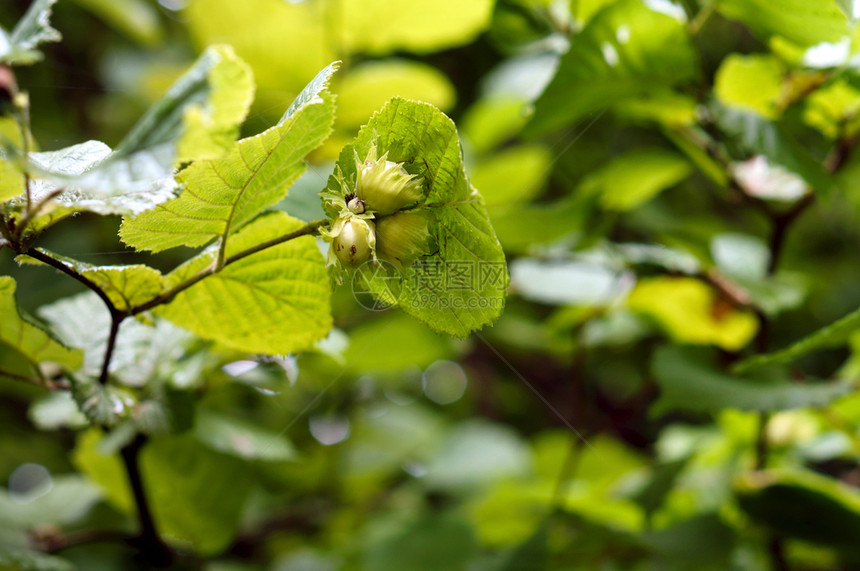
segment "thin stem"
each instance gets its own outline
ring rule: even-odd
[[[256,245],[225,258],[223,263],[224,267],[251,255],[280,244],[315,232],[322,226],[328,223],[329,219],[322,219],[309,223],[294,231]],[[188,280],[158,295],[149,301],[130,309],[128,315],[135,315],[171,301],[175,296],[209,276],[217,273],[220,269],[216,263],[194,275]]]
[[[133,542],[144,556],[153,564],[162,566],[169,564],[173,558],[173,554],[169,547],[161,540],[156,528],[143,483],[139,463],[139,454],[147,440],[146,436],[138,434],[133,441],[122,448],[120,452],[136,505],[140,531],[138,536]]]
[[[46,254],[38,249],[32,248],[24,252],[24,254],[51,266],[79,282],[97,294],[109,309],[112,315],[121,313],[115,306],[105,292],[90,280],[78,272],[71,266]]]
[[[44,386],[42,379],[37,378],[24,375],[5,370],[0,367],[0,377],[5,377],[16,380],[26,382],[40,386]]]
[[[95,530],[83,529],[63,533],[41,534],[32,536],[33,543],[38,546],[41,551],[48,553],[56,553],[70,548],[94,543],[127,542],[132,538],[126,533],[112,530]]]
[[[120,325],[126,316],[118,313],[112,313],[111,318],[111,326],[108,338],[100,374],[99,381],[100,384],[105,385],[108,380],[109,369]]]

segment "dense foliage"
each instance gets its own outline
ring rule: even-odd
[[[215,570],[842,569],[860,567],[860,319],[857,138],[860,131],[860,8],[845,0],[304,0],[22,0],[0,4],[0,413],[0,569],[206,568]]]

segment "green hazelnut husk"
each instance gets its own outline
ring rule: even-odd
[[[376,241],[374,223],[371,221],[358,218],[345,219],[341,218],[335,224],[331,231],[332,241],[330,250],[343,265],[354,268],[374,257],[374,250]]]
[[[375,144],[370,149],[365,160],[361,161],[356,153],[356,166],[357,170],[355,192],[358,198],[366,204],[367,208],[380,216],[386,216],[408,207],[415,205],[423,196],[422,179],[405,171],[401,163],[387,161],[387,152],[378,158]]]
[[[413,212],[401,212],[378,219],[376,226],[376,242],[377,254],[380,258],[393,264],[401,270],[410,265],[419,257],[428,253],[432,248],[432,240],[429,230],[429,226],[426,214]]]

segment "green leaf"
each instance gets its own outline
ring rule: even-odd
[[[191,69],[176,81],[160,100],[147,111],[113,151],[87,166],[84,172],[70,176],[64,175],[62,162],[55,168],[51,161],[46,174],[51,175],[57,185],[74,187],[78,190],[99,196],[122,195],[139,192],[163,192],[163,187],[176,188],[171,172],[175,164],[192,160],[219,156],[233,145],[240,125],[246,116],[253,94],[253,82],[247,65],[237,58],[230,46],[213,46],[200,57]]]
[[[0,116],[0,203],[11,199],[24,193],[25,185],[24,174],[16,163],[6,157],[19,152],[23,144],[23,140],[18,122],[12,116]]]
[[[394,6],[386,0],[345,0],[337,7],[340,11],[339,20],[343,26],[342,40],[348,50],[378,55],[403,50],[419,53],[427,53],[469,42],[488,26],[494,3],[490,0],[471,0],[467,3],[456,0],[416,0],[398,3]]]
[[[450,358],[452,354],[451,340],[445,336],[436,334],[407,316],[397,313],[393,313],[354,328],[350,330],[348,347],[344,354],[345,361],[349,364],[350,369],[362,374],[367,373],[381,375],[387,374],[399,376],[411,368],[416,367],[422,369],[428,366],[436,360]]]
[[[604,209],[619,211],[633,210],[651,199],[663,190],[673,186],[687,177],[691,171],[690,163],[676,153],[656,148],[631,151],[614,158],[607,163],[589,173],[579,188],[581,193],[599,195],[599,202]]]
[[[277,433],[244,421],[234,417],[203,410],[196,414],[194,434],[197,439],[211,449],[244,459],[252,459],[270,461],[279,461],[290,460],[295,457],[295,450],[288,440],[284,438],[282,433]]]
[[[641,278],[627,299],[627,307],[640,314],[649,317],[667,333],[675,342],[693,344],[714,344],[731,351],[738,351],[751,341],[758,327],[758,321],[750,311],[742,311],[730,305],[724,306],[713,289],[697,278],[688,277],[661,276]]]
[[[521,477],[529,474],[532,469],[532,459],[529,449],[516,433],[508,427],[480,421],[472,421],[463,423],[451,431],[440,445],[438,453],[428,462],[425,480],[429,486],[447,490],[456,490],[480,488],[495,480]]]
[[[755,355],[737,363],[733,369],[736,373],[742,373],[751,369],[759,367],[789,362],[818,349],[839,346],[846,344],[850,335],[860,328],[860,308],[833,323],[824,327],[781,350],[767,354]]]
[[[807,471],[795,470],[785,471],[749,472],[738,481],[735,488],[741,508],[755,521],[766,526],[778,535],[827,546],[852,553],[855,558],[859,555],[860,531],[860,496],[855,489],[830,478]]]
[[[36,364],[46,361],[57,363],[64,366],[70,370],[76,370],[80,365],[83,357],[80,351],[65,347],[51,337],[46,331],[34,324],[19,312],[15,302],[16,281],[12,278],[7,276],[0,276],[0,342],[5,343],[25,356],[31,363]]]
[[[469,183],[466,176],[456,128],[453,122],[436,108],[428,104],[395,98],[375,114],[352,143],[341,152],[338,164],[346,180],[354,180],[356,169],[354,155],[366,156],[371,146],[376,143],[379,155],[388,152],[387,160],[407,164],[409,172],[422,178],[426,196],[414,210],[430,216],[429,230],[438,248],[437,252],[424,256],[403,271],[402,290],[395,292],[398,298],[391,298],[390,275],[370,270],[357,283],[366,285],[375,295],[389,303],[397,303],[405,311],[437,331],[462,336],[493,322],[501,313],[508,279],[503,252],[493,230],[481,195]],[[329,180],[329,190],[340,193],[340,183],[333,175]]]
[[[724,569],[730,566],[730,560],[736,540],[734,531],[715,513],[701,513],[658,530],[647,532],[640,538],[640,542],[667,561],[677,562],[679,569],[697,568],[714,569]]]
[[[28,412],[28,417],[39,430],[55,430],[66,427],[73,428],[81,428],[87,426],[88,420],[80,411],[70,391],[60,390],[55,390],[32,404]]]
[[[29,65],[42,59],[42,54],[35,49],[40,43],[61,41],[61,34],[49,25],[52,7],[56,0],[34,0],[30,5],[27,11],[9,35],[0,27],[0,63],[12,65]]]
[[[35,202],[53,198],[31,224],[30,229],[36,232],[76,212],[89,211],[104,215],[112,214],[133,215],[151,209],[175,196],[177,187],[172,168],[180,162],[219,156],[233,144],[249,107],[253,93],[253,82],[247,66],[239,60],[228,46],[214,46],[205,52],[191,69],[177,81],[159,101],[155,103],[114,150],[99,141],[89,141],[56,151],[29,154],[29,167],[32,172],[32,195]],[[24,203],[23,197],[10,203],[11,210],[18,209],[18,219]]]
[[[786,0],[777,4],[766,0],[716,0],[715,5],[716,9],[727,18],[741,21],[764,40],[768,41],[774,36],[779,36],[803,47],[809,47],[824,42],[837,42],[849,34],[848,19],[834,0],[817,0],[813,2],[806,0]]]
[[[775,56],[758,54],[750,55],[731,54],[723,60],[716,74],[714,90],[716,96],[727,105],[733,105],[747,110],[751,110],[766,118],[772,119],[780,114],[778,106],[782,95],[784,70],[783,65]]]
[[[105,293],[118,310],[126,311],[136,306],[141,305],[162,292],[162,274],[157,270],[148,266],[140,264],[121,266],[95,266],[40,248],[35,249],[57,260],[86,278]],[[15,260],[23,264],[31,264],[44,265],[43,263],[26,256],[19,256]]]
[[[22,528],[34,528],[47,525],[67,525],[79,523],[99,500],[101,495],[96,487],[77,474],[52,475],[52,484],[47,493],[34,497],[14,497],[5,489],[0,489],[0,528],[12,525]],[[22,498],[31,500],[22,502]]]
[[[467,110],[459,126],[464,138],[468,140],[477,153],[483,153],[489,151],[515,136],[527,121],[525,110],[527,102],[522,98],[509,95],[481,98]]]
[[[443,569],[466,569],[476,553],[478,548],[470,525],[460,516],[454,513],[428,513],[419,518],[411,518],[406,521],[381,521],[370,527],[371,534],[362,542],[365,551],[362,568],[368,571],[385,571],[395,569],[401,569],[415,571],[437,571]]]
[[[190,542],[196,551],[203,556],[211,556],[221,551],[233,541],[241,523],[241,514],[254,483],[246,463],[230,456],[209,450],[190,435],[154,439],[141,452],[141,468],[151,502],[157,528],[167,536]]]
[[[129,487],[126,473],[119,457],[114,451],[105,449],[102,431],[96,427],[87,431],[79,433],[76,440],[75,447],[70,456],[72,462],[77,470],[86,476],[101,489],[106,500],[112,505],[124,513],[131,514],[134,510],[134,501]]]
[[[171,303],[156,310],[158,314],[204,338],[214,340],[234,349],[250,353],[283,354],[301,351],[325,336],[331,327],[330,286],[323,259],[313,237],[305,236],[266,249],[235,262],[177,295]],[[303,224],[283,213],[272,213],[259,218],[235,234],[227,244],[226,257],[300,228]],[[172,287],[189,279],[212,264],[217,258],[216,248],[210,248],[164,277],[166,287]]]
[[[241,512],[253,484],[246,463],[234,457],[213,451],[199,443],[191,434],[152,439],[143,449],[140,456],[141,470],[157,529],[169,539],[190,542],[195,550],[203,556],[213,555],[227,546],[233,538],[241,522]],[[135,509],[126,474],[118,456],[100,449],[101,433],[95,429],[80,436],[73,457],[77,467],[105,490],[108,498],[116,507],[126,513],[133,514]]]
[[[557,74],[536,103],[536,113],[524,131],[531,136],[556,129],[619,102],[665,92],[671,87],[695,79],[697,75],[696,55],[684,25],[676,19],[648,8],[639,0],[620,0],[597,14],[578,35],[574,36],[570,50],[562,56]]]
[[[122,322],[117,337],[110,369],[111,376],[126,385],[140,387],[154,381],[170,381],[177,386],[185,386],[190,383],[187,379],[199,365],[184,349],[194,337],[161,318],[148,325],[133,319],[127,319]],[[58,337],[70,346],[83,350],[84,360],[77,376],[82,384],[87,379],[93,380],[99,377],[110,327],[110,316],[102,301],[92,291],[66,298],[39,309],[39,315],[51,324]]]
[[[92,12],[114,28],[139,43],[148,46],[154,46],[162,39],[164,31],[161,25],[156,11],[153,6],[143,0],[73,0],[80,6]]]
[[[818,382],[814,381],[801,383],[784,380],[773,380],[767,377],[747,378],[734,377],[717,371],[698,352],[682,347],[667,346],[659,349],[655,354],[652,365],[652,371],[661,390],[661,396],[652,409],[654,414],[661,414],[673,410],[714,413],[727,408],[746,410],[771,411],[813,406],[823,406],[835,399],[852,391],[855,386],[849,381]]]
[[[325,68],[294,101],[277,125],[256,136],[241,140],[223,157],[194,163],[179,174],[179,181],[185,188],[180,196],[136,217],[124,219],[119,235],[124,242],[138,249],[156,252],[181,245],[200,246],[218,237],[225,243],[230,235],[266,208],[275,204],[285,196],[288,189],[305,170],[304,157],[323,142],[331,132],[334,116],[334,101],[327,89],[328,80],[339,65],[335,63]]]
[[[71,561],[55,556],[50,555],[37,551],[33,551],[21,548],[0,548],[0,569],[13,569],[19,571],[73,571],[77,568]]]
[[[735,147],[742,153],[764,155],[771,161],[800,176],[811,187],[817,191],[828,192],[833,185],[833,181],[820,162],[813,157],[804,146],[795,139],[783,125],[769,121],[755,113],[735,109],[716,107],[714,111],[718,126],[726,136],[727,142]]]
[[[342,78],[337,89],[338,99],[337,125],[359,128],[380,107],[394,96],[423,101],[435,105],[444,111],[451,108],[455,101],[456,93],[448,78],[436,68],[420,63],[407,60],[389,59],[369,62],[351,68]]]
[[[119,176],[119,180],[140,178],[140,173],[132,173],[136,167],[150,167],[151,162],[163,171],[176,164],[198,159],[214,158],[228,150],[233,144],[252,101],[254,88],[252,75],[247,65],[237,57],[230,46],[217,45],[209,48],[198,58],[193,67],[175,82],[160,100],[154,104],[121,141],[102,168],[117,166],[103,174]]]
[[[542,190],[550,173],[552,157],[548,149],[541,145],[522,145],[507,148],[477,163],[472,170],[472,182],[476,188],[484,189],[482,193],[489,208],[499,207],[505,209],[520,202],[528,201]]]
[[[546,523],[542,523],[534,535],[526,541],[512,550],[506,557],[503,563],[498,569],[501,571],[541,571],[549,568],[550,556],[550,552],[548,542],[548,532]]]

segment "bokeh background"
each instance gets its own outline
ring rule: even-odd
[[[242,134],[252,135],[276,123],[296,94],[328,62],[343,60],[332,89],[339,95],[336,128],[279,208],[307,221],[323,216],[318,196],[341,148],[385,101],[396,95],[431,102],[456,120],[468,171],[486,201],[509,264],[511,284],[504,314],[494,326],[464,340],[438,335],[398,310],[369,311],[356,302],[348,282],[334,289],[335,331],[313,351],[271,360],[214,351],[206,364],[179,363],[171,374],[197,370],[195,451],[152,469],[149,484],[169,541],[201,556],[198,565],[212,570],[671,569],[850,569],[860,555],[860,401],[853,391],[860,340],[849,327],[828,346],[754,382],[728,375],[730,366],[747,354],[780,348],[860,307],[856,137],[860,104],[860,73],[855,66],[856,14],[849,2],[714,0],[59,0],[52,21],[64,41],[46,45],[44,62],[18,70],[18,82],[32,99],[32,130],[41,150],[52,150],[93,138],[113,144],[210,43],[229,43],[254,70],[257,98]],[[36,388],[0,379],[0,542],[15,546],[58,531],[133,528],[129,494],[97,453],[100,434],[69,422],[68,410]],[[79,215],[53,229],[43,246],[93,264],[148,263],[169,271],[194,252],[184,248],[149,257],[127,250],[117,238],[118,219]],[[17,276],[19,305],[30,312],[82,288],[45,268],[18,267],[7,252],[0,252],[0,272]],[[73,546],[58,553],[82,570],[132,568],[135,560],[128,547],[107,541]],[[29,5],[27,0],[0,3],[0,25],[9,30]],[[813,394],[812,379],[837,379],[849,383]]]

